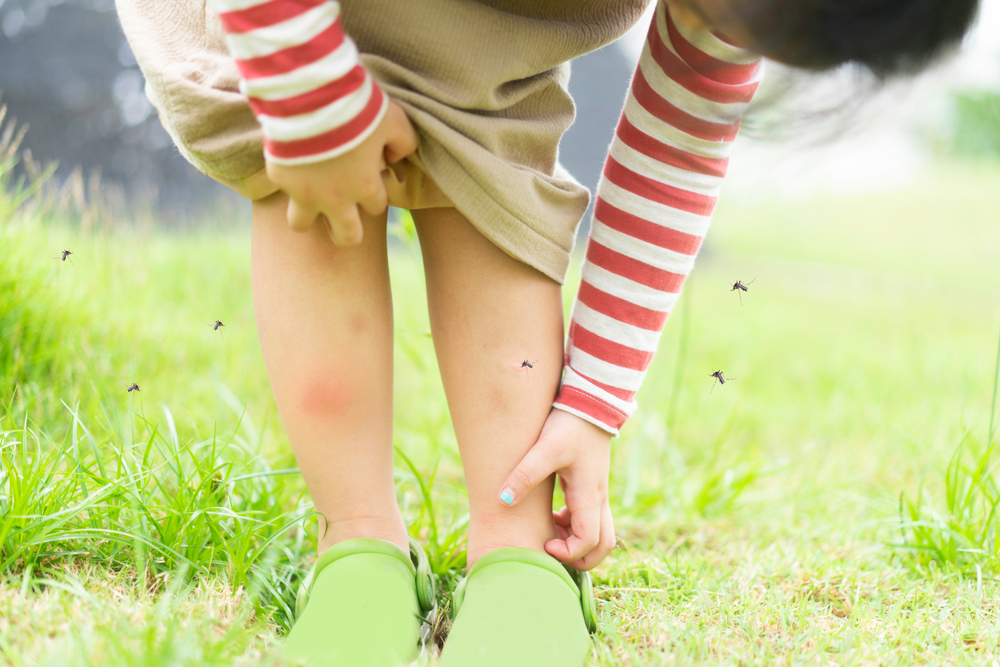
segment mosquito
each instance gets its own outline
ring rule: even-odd
[[[221,327],[225,326],[222,321],[218,320],[216,320],[212,323],[208,324],[208,326],[212,327],[214,332],[215,331],[217,330]]]
[[[729,378],[725,377],[723,371],[718,370],[709,376],[715,378],[715,382],[713,382],[712,389],[710,393],[714,391],[714,387],[715,387],[717,383],[724,384],[728,381],[732,381],[738,378]]]
[[[68,250],[64,250],[59,254],[62,256],[53,257],[65,262],[69,256],[74,253]],[[70,259],[70,260],[72,264],[72,260]]]
[[[529,373],[528,369],[532,369],[537,362],[537,359],[531,363],[526,358],[517,369],[525,369],[525,373],[527,374]],[[527,376],[530,377],[530,374]]]
[[[739,296],[741,305],[742,305],[742,296],[741,292],[748,292],[748,287],[755,282],[756,278],[745,284],[742,281],[738,280],[735,282],[730,291],[738,291]]]
[[[127,389],[127,393],[129,393],[133,391],[140,391],[139,385],[133,382],[129,385]],[[123,386],[125,385],[124,381],[123,383],[122,382]]]

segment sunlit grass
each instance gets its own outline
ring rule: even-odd
[[[980,189],[1000,181],[995,172],[947,172],[920,191],[801,203],[726,202],[639,397],[640,409],[615,444],[611,490],[621,547],[595,572],[601,624],[591,664],[986,664],[998,655],[997,568],[969,548],[995,549],[997,519],[988,512],[997,495],[987,443],[994,381],[1000,271],[1000,231]],[[19,217],[8,210],[0,223],[0,390],[0,657],[13,665],[207,665],[271,663],[275,643],[288,626],[297,581],[311,564],[316,525],[273,403],[257,344],[249,285],[249,242],[245,223],[177,234],[123,230],[80,232],[43,208]],[[429,336],[421,270],[415,247],[398,244],[392,262],[396,310],[396,486],[411,533],[425,543],[445,601],[464,563],[466,500],[458,456]],[[756,278],[742,304],[729,287]],[[712,390],[713,370],[737,379]],[[63,248],[73,250],[72,263],[54,259]],[[969,542],[941,539],[967,529]]]
[[[111,570],[131,570],[136,586],[157,589],[161,578],[182,572],[188,577],[219,577],[234,589],[247,589],[258,608],[277,609],[288,623],[292,617],[288,592],[300,578],[300,564],[315,546],[302,529],[303,520],[311,515],[311,507],[286,490],[287,471],[273,471],[250,443],[235,432],[195,442],[179,435],[170,411],[165,408],[159,425],[138,417],[123,430],[88,423],[73,411],[73,424],[60,441],[49,440],[26,423],[16,424],[10,410],[0,424],[0,572],[18,575],[27,590],[36,576],[59,575],[63,567],[81,558]]]
[[[985,447],[981,447],[972,433],[967,433],[956,449],[944,472],[944,502],[939,505],[933,494],[926,494],[922,484],[913,497],[905,493],[900,496],[900,528],[902,536],[899,548],[912,550],[912,559],[921,565],[940,564],[955,567],[968,576],[975,572],[978,581],[985,571],[988,576],[1000,574],[1000,489],[996,473],[1000,460],[996,453],[998,441],[994,439],[997,397],[1000,392],[1000,343],[998,345]]]

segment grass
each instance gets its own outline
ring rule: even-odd
[[[901,547],[913,550],[915,559],[922,564],[941,563],[964,569],[965,574],[974,573],[981,580],[984,568],[990,575],[996,574],[1000,568],[1000,488],[995,475],[997,464],[995,454],[997,443],[993,438],[998,390],[1000,386],[1000,343],[998,343],[990,408],[989,426],[986,431],[987,448],[980,447],[971,433],[967,433],[949,461],[944,477],[945,492],[944,509],[939,509],[932,498],[926,498],[922,484],[913,500],[903,493],[900,498]]]
[[[995,462],[988,432],[995,378],[1000,235],[991,194],[1000,180],[998,169],[944,168],[914,191],[795,203],[724,200],[704,255],[669,326],[639,399],[640,409],[614,446],[611,493],[621,547],[595,571],[600,625],[591,665],[732,664],[989,664],[1000,655],[1000,574],[996,563]],[[0,200],[0,402],[0,662],[13,665],[274,665],[297,582],[311,562],[316,524],[273,405],[256,338],[249,291],[248,239],[244,222],[177,233],[138,231],[123,221],[84,232],[41,200],[41,192],[14,213],[9,195]],[[465,497],[458,455],[434,361],[417,252],[400,245],[391,262],[397,311],[397,492],[411,532],[426,544],[446,599],[464,562]],[[755,279],[742,304],[728,289],[736,279]],[[711,391],[711,373],[720,368],[737,380]],[[53,259],[61,249],[73,250],[73,264]],[[138,382],[142,392],[127,393],[122,383]]]

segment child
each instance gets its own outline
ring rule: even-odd
[[[760,54],[816,70],[855,60],[881,75],[918,68],[965,33],[975,12],[974,0],[660,0],[604,171],[565,353],[560,287],[589,194],[558,167],[556,145],[575,113],[567,91],[568,61],[620,37],[642,13],[646,0],[340,0],[209,0],[210,11],[194,0],[119,0],[119,13],[162,119],[185,156],[205,172],[253,199],[252,254],[254,302],[262,349],[278,408],[317,510],[325,519],[318,562],[299,599],[299,617],[285,644],[286,655],[318,665],[399,665],[416,657],[420,617],[434,605],[433,587],[420,547],[410,542],[395,500],[392,471],[392,313],[386,253],[386,203],[412,210],[421,242],[434,341],[469,489],[468,577],[454,597],[457,614],[440,662],[445,666],[582,665],[588,650],[587,629],[594,629],[587,571],[606,557],[616,541],[607,496],[610,442],[635,408],[634,397],[709,224],[739,121],[761,78]],[[568,506],[550,511],[556,473]]]

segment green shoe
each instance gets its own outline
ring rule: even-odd
[[[455,619],[441,655],[440,667],[582,667],[590,647],[588,632],[596,631],[590,573],[570,570],[548,555],[525,548],[503,548],[489,553],[477,560],[466,578],[455,592],[453,603]]]
[[[396,544],[383,540],[362,538],[340,542],[323,553],[300,588],[296,603],[296,621],[282,649],[283,657],[316,667],[398,667],[417,659],[423,620],[435,607],[434,583],[426,557],[418,543],[410,539],[410,555],[403,552]]]

